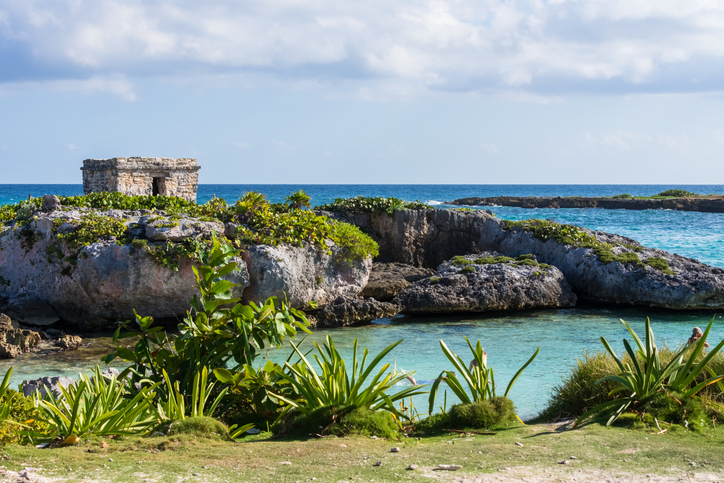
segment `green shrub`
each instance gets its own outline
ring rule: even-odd
[[[317,434],[344,436],[355,434],[392,439],[398,439],[400,435],[400,429],[392,414],[384,410],[376,411],[363,407],[344,407],[339,409],[329,406],[319,408],[308,414],[297,413],[291,418],[287,420],[281,420],[272,426],[273,434],[302,438]]]
[[[158,428],[169,436],[180,435],[191,435],[202,438],[221,439],[228,440],[228,428],[222,423],[208,416],[196,416],[172,422],[165,427]]]
[[[627,193],[625,193],[621,194],[612,196],[612,198],[617,199],[630,199],[634,198],[633,196]]]
[[[671,424],[678,424],[697,431],[701,431],[707,424],[710,420],[700,401],[695,399],[684,397],[684,395],[677,393],[665,393],[663,392],[658,394],[640,409],[641,412],[646,413],[655,418],[659,421],[663,421]]]
[[[660,193],[655,196],[663,197],[693,197],[700,196],[699,194],[684,190],[680,189],[670,189],[672,190],[667,190]]]
[[[666,274],[671,275],[675,275],[676,273],[670,269],[668,262],[664,259],[660,257],[650,257],[644,261],[645,264]]]
[[[516,421],[516,410],[512,401],[506,397],[497,396],[489,399],[476,401],[470,404],[459,404],[452,407],[449,412],[450,416],[449,421],[453,428],[460,429],[474,428],[475,429],[491,429],[496,426],[512,423]]]
[[[475,267],[471,266],[463,266],[460,271],[460,273],[465,274],[471,273],[475,273],[476,271]]]
[[[475,262],[466,258],[463,256],[455,256],[449,261],[451,261],[451,265],[456,266],[461,266],[472,265],[477,262]]]
[[[364,212],[381,214],[385,213],[391,216],[397,211],[407,209],[413,210],[422,209],[433,209],[433,207],[417,201],[413,202],[407,202],[397,198],[371,197],[358,196],[356,197],[343,199],[338,197],[334,202],[317,206],[315,209],[324,211],[341,212]]]
[[[25,442],[27,440],[26,435],[29,432],[40,436],[47,435],[50,431],[50,426],[44,419],[42,414],[35,405],[32,397],[25,397],[20,393],[11,389],[7,389],[0,397],[0,407],[2,407],[6,417],[0,421],[0,445]]]
[[[441,282],[442,278],[439,276],[433,276],[429,278],[429,282],[431,285],[438,284]]]

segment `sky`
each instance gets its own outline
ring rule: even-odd
[[[0,183],[80,183],[83,159],[136,156],[195,157],[201,166],[200,183],[509,183],[724,184],[724,2],[713,0],[355,0],[175,0],[1,0],[0,5]]]

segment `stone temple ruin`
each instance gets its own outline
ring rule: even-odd
[[[84,160],[82,169],[84,194],[96,192],[118,192],[128,195],[158,195],[175,196],[190,201],[196,201],[199,167],[196,159],[188,158],[162,158],[131,157],[127,158],[95,159]]]

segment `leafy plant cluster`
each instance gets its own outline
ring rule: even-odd
[[[680,189],[670,189],[672,190],[667,190],[655,195],[661,197],[693,197],[700,196],[699,194],[684,190]]]
[[[378,246],[369,236],[363,233],[355,226],[317,215],[313,212],[300,209],[275,206],[271,204],[261,195],[249,193],[236,202],[237,216],[246,223],[238,227],[236,235],[239,242],[249,244],[262,244],[273,245],[284,244],[301,245],[305,243],[311,243],[331,253],[327,245],[328,240],[344,249],[343,258],[349,262],[378,255]],[[300,197],[300,193],[293,194],[290,198],[294,205],[302,203],[294,200]]]
[[[511,264],[514,266],[530,266],[539,267],[544,271],[550,269],[551,265],[543,263],[539,263],[533,254],[524,254],[515,258],[504,256],[498,256],[494,257],[490,256],[477,258],[473,259],[469,259],[463,256],[456,256],[451,259],[451,265],[465,267],[473,265],[502,264]]]
[[[577,425],[590,416],[605,414],[608,419],[606,424],[610,425],[625,412],[632,410],[656,412],[663,409],[669,417],[677,412],[670,408],[678,404],[679,408],[701,406],[696,395],[703,389],[716,383],[724,393],[724,388],[721,382],[724,378],[724,374],[717,374],[708,364],[724,346],[723,340],[700,360],[699,356],[703,353],[708,335],[714,322],[713,318],[702,335],[695,343],[686,346],[674,354],[669,363],[663,363],[659,350],[656,345],[650,321],[646,317],[645,342],[642,342],[638,335],[626,322],[622,321],[635,341],[638,350],[634,350],[628,340],[623,341],[628,359],[624,361],[618,357],[606,339],[601,336],[601,342],[616,364],[618,370],[599,379],[598,383],[610,381],[616,384],[608,396],[621,395],[601,403],[585,412],[576,421]],[[686,427],[692,424],[692,429],[700,429],[698,422],[685,420]],[[686,412],[678,412],[686,418]]]
[[[641,251],[643,247],[626,244],[618,245],[631,251],[614,254],[613,249],[616,245],[600,242],[592,235],[574,225],[560,224],[550,220],[531,219],[518,221],[504,220],[503,227],[508,230],[523,229],[544,242],[552,239],[561,244],[584,248],[591,248],[599,261],[605,264],[616,262],[633,265],[639,269],[644,269],[649,266],[658,270],[667,275],[672,275],[676,274],[670,267],[667,261],[660,257],[650,257],[645,260],[641,260],[637,253]]]
[[[360,196],[351,198],[336,198],[334,202],[317,206],[317,210],[336,212],[362,212],[393,215],[397,211],[407,209],[411,210],[428,209],[434,208],[419,201],[409,202],[396,198],[392,197],[387,198],[383,197],[369,197]]]

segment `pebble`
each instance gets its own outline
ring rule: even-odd
[[[396,453],[400,452],[400,448],[398,447],[393,447],[389,450],[391,451],[389,452]]]
[[[563,460],[558,462],[559,464],[563,464],[565,465],[569,464],[569,461],[567,460]]]
[[[378,461],[374,464],[372,465],[378,467],[381,466],[382,466],[382,462],[381,461]]]
[[[570,456],[569,459],[577,459],[576,456]]]
[[[413,471],[418,469],[418,465],[414,464],[410,464],[407,469]]]
[[[292,465],[292,463],[288,461],[283,461],[278,464],[282,465]]]
[[[192,473],[192,476],[202,476],[198,473]]]
[[[695,462],[690,462],[689,465],[693,467],[697,466]]]
[[[525,446],[523,444],[519,442],[515,442],[515,445],[521,447]]]
[[[440,464],[437,468],[438,470],[455,471],[462,469],[462,466],[453,464],[451,465]]]
[[[111,458],[109,458],[109,462],[113,462],[113,459]]]

